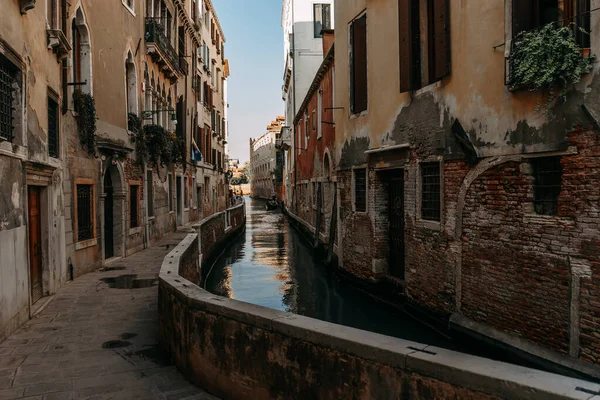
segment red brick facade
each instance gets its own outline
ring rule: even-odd
[[[333,92],[333,84],[334,52],[333,47],[326,56],[301,107],[295,120],[294,139],[296,151],[295,155],[294,190],[293,209],[290,211],[314,227],[317,223],[317,196],[320,185],[322,196],[322,203],[319,231],[326,236],[330,225],[334,191],[335,161],[333,157],[333,147],[335,139]]]
[[[458,312],[471,319],[562,353],[595,363],[600,362],[600,313],[600,284],[598,276],[600,271],[600,138],[595,131],[577,131],[569,135],[569,149],[552,155],[560,158],[562,178],[557,215],[537,215],[534,209],[534,175],[532,161],[544,154],[504,156],[484,159],[471,168],[464,160],[444,161],[442,171],[442,216],[438,225],[424,223],[419,216],[419,167],[416,155],[410,152],[404,167],[405,185],[405,209],[406,293],[413,301],[435,311],[446,313]],[[377,171],[369,165],[368,213],[353,212],[352,169],[340,170],[338,176],[343,243],[341,252],[343,269],[365,280],[386,277],[390,272],[377,260],[388,259],[389,239],[387,220],[387,185],[384,171]]]

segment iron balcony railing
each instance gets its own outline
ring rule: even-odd
[[[149,43],[155,43],[163,54],[166,60],[175,71],[181,73],[179,58],[174,48],[165,34],[165,29],[158,19],[149,17],[145,19],[145,41]]]

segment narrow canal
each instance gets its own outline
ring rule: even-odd
[[[339,280],[334,272],[313,254],[311,247],[298,231],[290,225],[286,216],[279,211],[265,211],[265,201],[246,198],[247,222],[246,229],[224,251],[211,268],[204,287],[215,294],[242,301],[386,335],[520,365],[540,369],[540,366],[499,349],[479,344],[468,339],[461,341],[454,340],[399,309],[382,302]]]
[[[213,266],[206,280],[206,289],[213,293],[226,297],[344,325],[441,347],[456,349],[456,345],[450,339],[403,313],[392,309],[339,280],[320,260],[313,256],[310,246],[288,222],[287,217],[279,211],[265,211],[264,201],[247,198],[247,229],[231,243]]]

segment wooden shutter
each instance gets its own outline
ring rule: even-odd
[[[399,41],[400,45],[399,54],[400,76],[400,92],[406,92],[412,90],[411,81],[412,83],[411,70],[412,61],[411,22],[411,0],[399,0]]]
[[[359,113],[367,109],[367,45],[366,28],[367,18],[365,14],[354,21],[351,26],[352,44],[352,109],[352,113]]]
[[[535,18],[537,14],[534,5],[538,2],[535,0],[512,0],[512,33],[514,38],[518,33],[535,28],[536,23]]]
[[[450,74],[450,41],[449,0],[430,0],[429,5],[429,19],[428,23],[429,29],[429,67],[430,83],[437,81]]]
[[[323,25],[323,29],[331,29],[331,13],[330,4],[323,4],[323,19],[322,23]]]

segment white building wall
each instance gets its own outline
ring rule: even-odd
[[[286,153],[286,167],[289,175],[284,178],[286,185],[287,202],[288,206],[292,205],[294,197],[292,191],[291,183],[293,179],[292,173],[294,169],[295,150],[293,120],[306,95],[315,75],[323,60],[322,38],[314,38],[314,4],[330,4],[331,29],[335,28],[334,16],[335,12],[333,0],[283,0],[282,17],[282,26],[284,33],[284,58],[283,91],[282,96],[285,103],[285,126],[290,127],[288,142],[292,148]],[[291,78],[288,90],[285,90],[286,69],[291,68]]]

